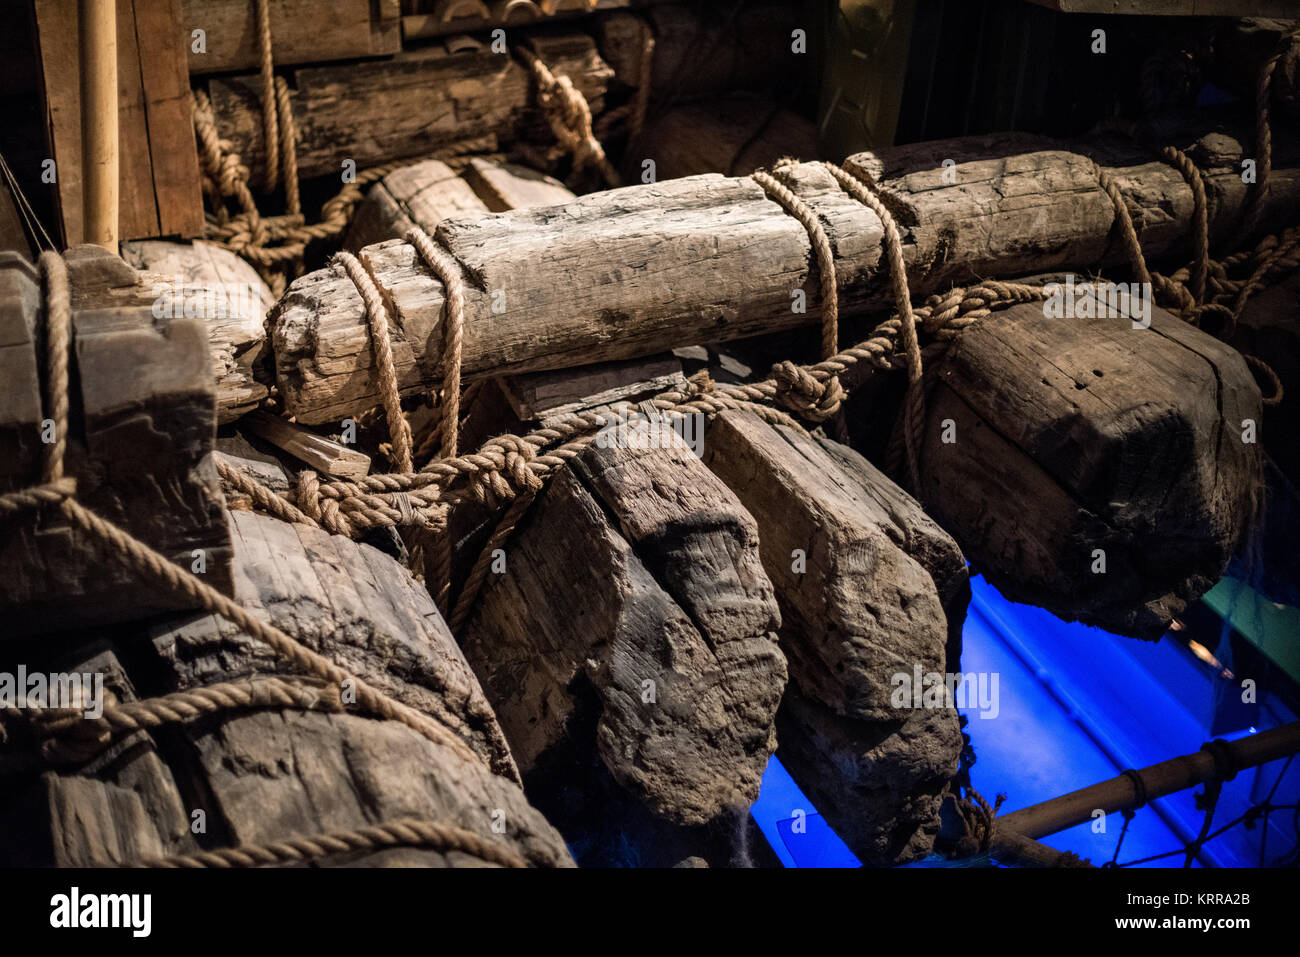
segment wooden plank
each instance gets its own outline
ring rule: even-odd
[[[156,235],[190,237],[202,235],[204,228],[204,213],[192,114],[192,105],[181,30],[181,0],[132,0],[146,117],[153,187],[157,202],[158,220]]]
[[[197,235],[202,230],[202,207],[187,85],[176,66],[179,49],[168,40],[175,35],[167,26],[175,12],[165,5],[142,3],[139,24],[134,0],[117,0],[119,151],[131,160],[119,163],[119,235],[127,240],[168,234]],[[77,0],[39,0],[35,7],[54,158],[56,162],[58,206],[66,245],[82,243],[84,235],[82,199],[80,60],[77,38],[79,25]]]
[[[255,410],[242,420],[250,431],[290,454],[316,471],[348,480],[356,480],[366,477],[370,471],[371,461],[369,456],[316,434],[305,428],[262,410]]]
[[[399,0],[270,0],[269,16],[275,62],[279,66],[390,55],[400,52]],[[191,75],[258,68],[260,60],[256,11],[252,0],[183,0],[182,34],[188,51],[188,70]],[[194,49],[193,30],[204,30],[206,53]]]
[[[524,166],[475,157],[471,159],[463,176],[491,212],[500,212],[516,209],[562,205],[574,199],[574,193],[553,177]]]
[[[387,60],[290,70],[291,105],[298,135],[297,157],[301,176],[338,176],[343,158],[355,161],[357,169],[428,153],[457,141],[493,134],[508,142],[529,134],[545,142],[553,142],[553,134],[535,107],[534,85],[527,70],[511,56],[484,50],[453,55],[431,48],[406,51]],[[258,170],[264,161],[259,78],[255,75],[211,79],[209,86],[220,136],[229,139],[249,169]],[[558,34],[528,39],[530,46],[555,72],[567,74],[598,116],[603,109],[605,92],[613,72],[597,54],[594,42],[583,34]]]

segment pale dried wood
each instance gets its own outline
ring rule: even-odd
[[[456,217],[482,217],[489,209],[470,185],[445,163],[439,160],[427,160],[395,170],[373,186],[357,209],[345,241],[345,249],[355,252],[368,245],[403,236],[416,225],[430,232],[445,219]]]
[[[267,285],[249,263],[219,246],[201,241],[188,244],[159,241],[122,243],[122,256],[130,265],[151,275],[140,277],[153,294],[183,311],[188,301],[196,312],[202,302],[200,318],[206,323],[217,394],[218,423],[229,423],[259,405],[268,395],[267,386],[255,379],[254,366],[262,355],[265,338],[264,318],[276,300]]]
[[[371,460],[368,455],[343,445],[263,410],[255,410],[243,419],[242,424],[252,432],[301,461],[314,470],[343,479],[356,480],[366,477],[370,473]]]
[[[771,586],[759,562],[757,528],[737,500],[670,431],[662,449],[590,447],[557,475],[507,547],[504,573],[489,574],[475,614],[460,640],[499,717],[526,781],[563,778],[574,770],[565,753],[597,754],[616,782],[656,814],[678,824],[701,824],[752,802],[774,741],[771,722],[786,679],[785,661],[771,633],[780,622]]]
[[[628,358],[693,343],[715,342],[794,328],[820,318],[818,286],[809,240],[803,228],[751,180],[700,176],[584,196],[558,210],[513,211],[474,222],[451,220],[438,227],[439,238],[470,273],[462,364],[466,379]],[[912,294],[919,295],[984,278],[1122,263],[1127,258],[1113,231],[1114,210],[1088,158],[1039,139],[1013,135],[909,146],[851,157],[845,164],[878,180],[902,228]],[[340,269],[311,273],[294,284],[270,317],[278,384],[290,413],[307,423],[334,420],[378,403],[362,300]],[[849,317],[892,302],[886,270],[879,269],[882,228],[874,213],[845,194],[823,169],[805,167],[781,174],[797,195],[817,211],[835,252],[842,315]],[[394,349],[400,388],[407,394],[427,390],[438,374],[443,306],[442,286],[403,243],[367,249],[373,273],[397,309]],[[1121,165],[1134,148],[1112,147],[1110,172],[1130,200],[1139,237],[1149,258],[1190,254],[1192,196],[1179,171],[1162,162]],[[1217,244],[1234,237],[1247,196],[1234,158],[1228,162],[1222,133],[1205,137],[1211,240]],[[1294,207],[1298,173],[1279,144],[1271,187],[1262,202],[1264,229],[1273,228]],[[792,311],[792,292],[805,290],[808,312]],[[507,295],[504,313],[491,313],[491,296],[501,290]]]
[[[563,205],[576,198],[574,193],[556,179],[525,166],[476,157],[471,159],[465,170],[464,178],[491,212],[499,212],[515,209]],[[433,228],[425,224],[425,230]]]

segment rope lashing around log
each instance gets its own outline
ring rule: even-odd
[[[40,484],[17,492],[0,495],[0,511],[9,513],[57,506],[61,514],[86,535],[101,542],[113,557],[149,580],[226,619],[271,648],[280,657],[309,676],[336,688],[348,688],[360,710],[407,726],[435,744],[449,748],[466,760],[480,761],[479,757],[458,737],[427,716],[372,687],[277,628],[260,620],[232,599],[170,561],[126,531],[85,509],[75,498],[75,482],[63,473],[68,423],[68,353],[71,343],[70,303],[66,263],[58,254],[45,252],[38,261],[45,291],[46,357],[46,405],[54,425],[55,440],[45,446]],[[511,767],[509,776],[518,781],[518,772]]]
[[[484,838],[470,830],[437,822],[411,818],[404,818],[365,827],[304,837],[298,836],[261,844],[247,844],[234,847],[159,858],[148,858],[126,864],[100,864],[91,866],[120,866],[175,869],[227,869],[307,863],[345,853],[366,852],[402,847],[424,848],[444,853],[460,853],[506,868],[527,868],[526,861],[504,845]]]
[[[1227,319],[1219,335],[1222,339],[1230,336],[1251,294],[1263,288],[1263,278],[1273,271],[1288,271],[1300,267],[1300,228],[1291,227],[1278,236],[1265,237],[1249,257],[1231,257],[1220,264],[1209,258],[1207,231],[1201,239],[1206,217],[1204,190],[1199,173],[1186,155],[1169,146],[1160,155],[1182,172],[1193,193],[1196,210],[1196,258],[1192,265],[1167,276],[1149,270],[1124,196],[1111,175],[1095,162],[1093,167],[1099,183],[1112,202],[1121,241],[1135,279],[1153,289],[1155,296],[1175,308],[1182,319],[1196,326],[1206,313],[1219,313]],[[1262,396],[1263,405],[1278,405],[1283,397],[1283,386],[1274,371],[1260,357],[1243,354],[1243,360],[1270,382],[1272,394]],[[1205,302],[1184,284],[1190,276],[1203,270],[1215,294]],[[1226,274],[1229,263],[1253,262],[1255,266],[1250,278],[1241,283],[1228,280]]]
[[[1057,868],[1092,868],[1090,861],[1068,851],[1060,851],[1030,842],[1013,832],[999,831],[996,819],[997,812],[1006,798],[1005,794],[998,794],[992,807],[975,788],[966,786],[965,796],[953,795],[954,804],[964,832],[956,841],[950,855],[952,859],[972,858],[977,856],[1006,854],[1016,859],[1016,850],[1029,846],[1033,853],[1020,863]]]
[[[258,34],[263,135],[266,160],[262,175],[263,188],[270,193],[283,183],[287,213],[280,216],[262,216],[249,186],[250,173],[229,141],[219,137],[209,96],[201,90],[194,91],[193,119],[205,192],[211,197],[216,217],[209,217],[205,230],[205,238],[252,262],[278,297],[284,294],[285,273],[295,276],[301,272],[307,245],[314,240],[336,240],[346,229],[366,187],[398,169],[429,157],[450,158],[465,151],[465,146],[456,144],[423,157],[410,158],[361,170],[321,207],[321,220],[307,225],[302,214],[296,150],[297,137],[287,81],[273,75],[274,60],[269,18],[269,0],[255,0]],[[232,217],[223,202],[234,199],[240,211]]]
[[[516,52],[529,68],[537,85],[538,102],[557,140],[572,157],[575,172],[591,167],[597,169],[610,187],[621,186],[621,179],[609,160],[602,145],[593,133],[591,110],[585,98],[567,75],[556,76],[536,54],[523,47],[517,47]]]

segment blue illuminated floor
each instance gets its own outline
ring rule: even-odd
[[[974,579],[971,608],[964,629],[963,672],[994,672],[1000,675],[1000,714],[990,721],[969,709],[969,730],[978,760],[971,772],[972,785],[990,800],[999,792],[1007,795],[1002,814],[1114,777],[1127,767],[1140,768],[1199,748],[1212,734],[1205,716],[1192,710],[1225,689],[1215,686],[1213,673],[1172,640],[1143,643],[1058,619],[1041,609],[1009,602],[979,577]],[[767,770],[752,816],[786,867],[850,867],[859,865],[774,757]],[[1158,800],[1132,818],[1119,859],[1121,864],[1171,850],[1196,836],[1203,818],[1190,790]],[[1083,824],[1042,841],[1102,864],[1111,860],[1124,822],[1120,814],[1111,814],[1101,825]],[[1269,793],[1283,765],[1275,762],[1225,783],[1213,826],[1217,830]],[[1193,866],[1258,866],[1262,825],[1250,831],[1238,826],[1205,846]],[[1266,849],[1270,858],[1295,843],[1291,813],[1271,815]],[[1266,696],[1260,703],[1255,725],[1260,730],[1296,720],[1279,702]],[[1293,762],[1274,803],[1294,803],[1300,792],[1300,762]],[[1147,865],[1182,867],[1182,854]]]

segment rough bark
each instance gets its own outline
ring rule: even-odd
[[[597,754],[616,782],[669,824],[702,825],[755,800],[762,771],[776,744],[771,723],[786,680],[785,662],[772,633],[780,621],[770,582],[761,567],[754,520],[670,430],[659,448],[590,447],[556,477],[510,541],[502,574],[489,574],[475,614],[460,640],[500,719],[526,781],[552,788],[571,773],[575,754]]]
[[[70,360],[69,431],[65,462],[67,474],[76,478],[78,501],[187,568],[201,555],[210,585],[229,591],[229,535],[222,512],[223,497],[213,466],[204,460],[214,437],[214,395],[205,324],[196,318],[155,319],[151,285],[116,257],[94,246],[69,249],[73,346]],[[183,600],[139,581],[96,540],[90,540],[51,511],[23,513],[0,526],[0,565],[5,583],[0,608],[12,636],[82,623],[101,625],[186,607]],[[42,327],[40,282],[32,265],[8,253],[1,264],[4,388],[0,398],[0,481],[5,492],[38,483],[44,447],[42,442],[44,350],[36,346]]]

